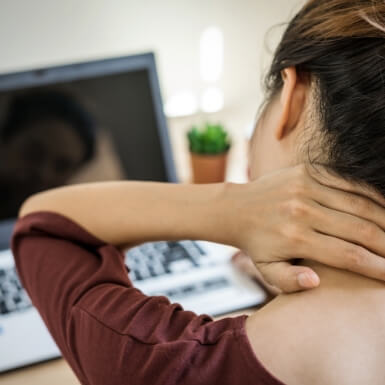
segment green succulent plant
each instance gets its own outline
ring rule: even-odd
[[[212,155],[225,153],[230,149],[231,143],[227,133],[224,127],[220,124],[216,124],[206,123],[200,128],[194,125],[190,130],[187,135],[189,143],[189,148],[192,153]]]

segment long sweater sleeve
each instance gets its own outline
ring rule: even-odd
[[[214,321],[208,316],[185,311],[179,304],[171,304],[166,297],[148,297],[133,286],[129,278],[123,255],[118,249],[97,239],[76,223],[60,215],[48,212],[38,212],[18,220],[12,242],[12,247],[19,275],[24,286],[42,317],[63,355],[70,365],[82,384],[103,385],[125,384],[140,385],[173,384],[194,385],[198,384],[245,385],[249,384],[282,385],[280,381],[272,377],[256,358],[245,333],[245,316]]]

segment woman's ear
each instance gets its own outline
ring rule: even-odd
[[[297,126],[304,108],[305,104],[307,87],[305,83],[302,82],[298,75],[295,67],[288,67],[281,72],[283,82],[283,86],[279,100],[280,108],[279,107],[280,117],[275,132],[276,140],[281,140],[292,132]]]

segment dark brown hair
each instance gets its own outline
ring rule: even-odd
[[[327,153],[325,165],[345,178],[366,184],[375,188],[385,196],[385,1],[375,0],[312,0],[307,2],[300,11],[289,24],[275,53],[271,67],[266,80],[266,86],[269,98],[273,97],[283,86],[281,72],[284,68],[295,66],[300,76],[311,76],[317,86],[317,103],[318,115],[320,119],[323,151]]]

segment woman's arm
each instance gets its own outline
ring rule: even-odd
[[[148,241],[171,239],[175,240],[186,239],[204,239],[210,241],[229,244],[235,243],[230,234],[228,220],[225,216],[229,210],[222,206],[228,185],[224,184],[200,185],[167,184],[163,183],[120,181],[114,182],[84,184],[58,188],[32,196],[24,203],[20,211],[20,216],[24,216],[30,213],[38,211],[49,211],[61,214],[73,220],[100,239],[108,243],[122,247],[130,246]]]
[[[310,259],[332,266],[353,271],[376,279],[385,280],[385,218],[385,198],[362,187],[356,186],[320,171],[316,176],[310,174],[308,168],[302,165],[280,171],[248,184],[181,185],[144,182],[111,182],[63,187],[35,195],[26,201],[20,212],[21,217],[36,211],[52,211],[68,217],[102,240],[121,247],[130,246],[147,241],[171,239],[200,239],[228,244],[244,250],[252,259],[268,282],[287,292],[319,286],[319,277],[308,267],[289,264],[292,259]]]

